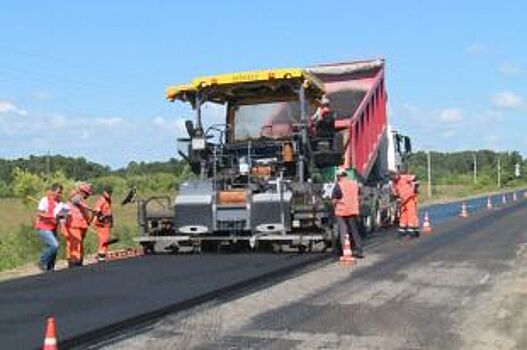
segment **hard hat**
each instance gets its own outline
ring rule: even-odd
[[[79,191],[83,192],[89,195],[91,194],[91,185],[88,183],[81,183],[79,186]]]
[[[328,97],[327,98],[324,94],[320,100],[320,104],[323,105],[330,105],[330,101],[331,102]]]

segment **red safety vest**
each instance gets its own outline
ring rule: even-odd
[[[357,181],[350,179],[346,177],[339,178],[338,184],[340,188],[342,193],[342,197],[336,201],[335,208],[335,215],[341,217],[350,216],[359,214],[359,187]]]
[[[55,196],[53,192],[48,192],[46,197],[47,201],[47,206],[46,217],[42,217],[41,215],[37,215],[35,223],[35,228],[39,230],[45,230],[54,231],[57,227],[57,222],[54,216],[55,204],[56,206]]]

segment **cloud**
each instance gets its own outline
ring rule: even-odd
[[[495,94],[492,98],[492,102],[495,107],[505,109],[516,109],[520,108],[524,105],[524,101],[521,97],[514,93],[509,91],[503,91]]]
[[[112,128],[118,126],[124,122],[123,118],[117,117],[110,117],[108,118],[95,118],[95,122],[100,125],[105,126],[109,128]]]
[[[464,120],[464,114],[462,110],[458,108],[445,108],[447,109],[439,110],[437,118],[440,122],[448,124],[455,124],[460,122]]]
[[[8,101],[6,101],[0,100],[0,114],[15,114],[21,116],[27,116],[28,112],[25,110],[18,107],[14,104]]]
[[[470,55],[478,55],[487,52],[487,49],[482,45],[478,43],[473,43],[471,44],[465,48],[465,53],[469,54]]]

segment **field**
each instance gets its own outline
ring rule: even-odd
[[[32,226],[35,208],[25,206],[20,199],[8,198],[0,199],[0,271],[14,268],[29,263],[35,264],[37,261],[42,249],[41,241]],[[136,204],[131,204],[124,207],[118,204],[114,204],[113,208],[115,217],[115,225],[112,232],[112,237],[118,237],[121,241],[113,245],[111,249],[117,249],[134,245],[133,238],[137,235],[136,216]],[[97,238],[94,232],[90,231],[87,236],[85,242],[85,250],[88,255],[96,252],[96,246]],[[61,236],[61,247],[59,251],[59,258],[64,259],[64,243]]]

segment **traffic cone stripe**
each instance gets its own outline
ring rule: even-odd
[[[45,346],[53,346],[57,344],[57,340],[54,338],[45,338],[44,343]]]

